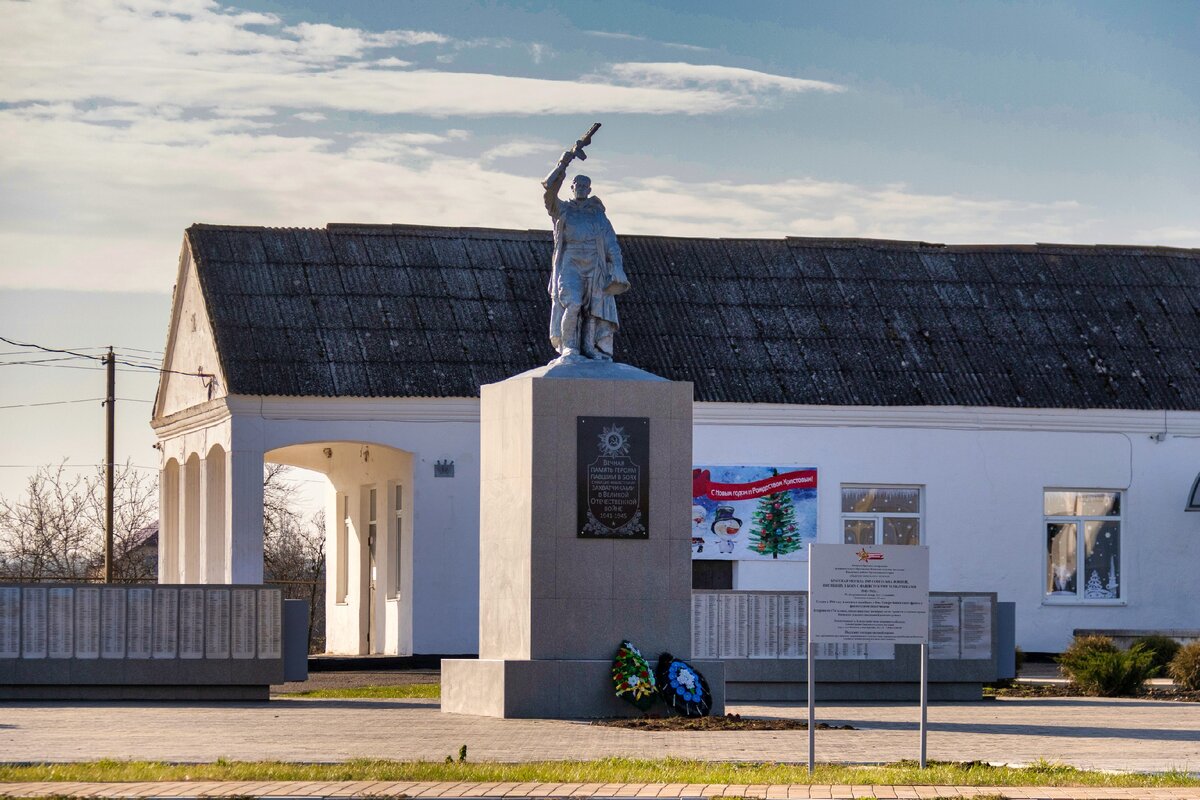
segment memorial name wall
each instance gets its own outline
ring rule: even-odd
[[[0,659],[153,660],[278,660],[282,658],[282,593],[279,589],[250,586],[246,587],[42,585],[0,586]]]
[[[757,592],[714,591],[692,593],[692,658],[747,659],[805,659],[807,655],[807,592]],[[988,595],[930,593],[929,658],[940,660],[986,660],[992,657],[992,624],[995,608],[993,597]],[[813,658],[829,660],[889,660],[895,658],[895,646],[889,643],[857,642],[844,644],[818,643]]]

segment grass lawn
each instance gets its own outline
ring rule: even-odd
[[[332,698],[423,698],[436,699],[440,697],[440,685],[435,683],[413,684],[323,689],[281,693],[279,697]]]
[[[555,761],[522,763],[472,762],[411,762],[376,760],[357,760],[336,764],[314,764],[271,762],[239,762],[220,760],[214,763],[188,764],[105,760],[71,764],[0,765],[0,781],[124,782],[198,780],[245,781],[434,781],[481,782],[749,784],[770,784],[1040,786],[1159,787],[1200,786],[1200,780],[1181,772],[1160,774],[1115,774],[1080,770],[1044,761],[1025,768],[996,767],[978,763],[931,762],[925,771],[911,761],[882,766],[819,765],[811,777],[804,766],[769,763],[708,762],[679,759],[648,760],[613,758],[591,761]]]

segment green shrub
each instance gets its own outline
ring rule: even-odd
[[[1127,651],[1097,649],[1080,655],[1072,665],[1071,679],[1085,694],[1111,697],[1132,695],[1140,689],[1146,680],[1158,674],[1160,670],[1153,665],[1154,654],[1140,645],[1135,645]]]
[[[1178,651],[1170,663],[1168,670],[1170,676],[1179,688],[1190,691],[1200,691],[1200,640],[1180,647]]]
[[[1064,676],[1074,682],[1078,683],[1075,677],[1076,669],[1094,653],[1114,653],[1119,651],[1110,637],[1098,635],[1089,636],[1075,636],[1066,650],[1056,659]]]
[[[1177,653],[1181,646],[1174,638],[1158,635],[1148,635],[1137,638],[1132,645],[1140,645],[1153,654],[1154,658],[1153,665],[1162,671],[1166,669]]]

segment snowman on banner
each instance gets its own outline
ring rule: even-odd
[[[691,544],[693,553],[702,553],[704,549],[703,524],[707,516],[707,512],[703,505],[697,504],[692,505],[692,518],[693,530],[691,538]]]
[[[734,516],[734,507],[722,505],[717,507],[715,511],[715,519],[709,528],[718,540],[718,552],[725,554],[731,554],[735,551],[736,538],[742,526],[742,520]]]

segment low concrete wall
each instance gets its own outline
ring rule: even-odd
[[[270,684],[284,681],[283,604],[280,589],[253,585],[187,585],[147,586],[64,584],[0,585],[0,699],[267,699]]]
[[[699,591],[693,593],[693,656],[698,659],[718,658],[725,664],[726,698],[730,701],[794,701],[807,699],[806,618],[807,592]],[[999,628],[996,594],[977,592],[931,592],[929,699],[947,701],[980,699],[983,684],[998,680]],[[919,694],[920,650],[919,645],[864,645],[818,648],[815,668],[818,700],[916,700]]]

